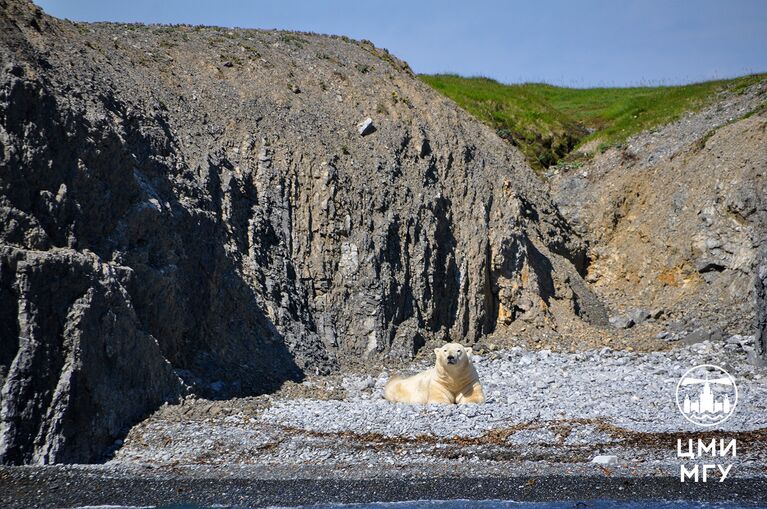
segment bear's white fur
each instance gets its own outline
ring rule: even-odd
[[[394,377],[385,385],[384,396],[388,401],[420,404],[433,403],[456,404],[483,403],[485,399],[477,373],[471,361],[472,349],[456,343],[450,343],[434,350],[436,357],[435,367],[407,378]]]

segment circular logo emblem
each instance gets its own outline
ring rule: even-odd
[[[676,392],[676,402],[681,413],[691,423],[705,427],[717,425],[726,421],[734,412],[738,398],[738,393],[734,378],[725,370],[718,366],[706,364],[693,367],[684,374],[677,385]]]

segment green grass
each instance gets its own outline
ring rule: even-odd
[[[539,84],[504,85],[488,78],[467,78],[454,75],[420,75],[422,80],[495,129],[498,134],[520,148],[534,169],[541,170],[561,161],[575,159],[579,148],[588,143],[602,151],[611,146],[619,145],[632,135],[673,121],[686,112],[698,109],[714,101],[720,92],[742,93],[749,86],[767,78],[767,73],[730,79],[679,86],[575,89]]]

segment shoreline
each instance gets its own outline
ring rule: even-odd
[[[474,358],[489,395],[484,405],[399,405],[384,401],[381,392],[389,373],[371,372],[312,378],[273,395],[217,401],[189,398],[176,405],[165,405],[115,444],[114,456],[103,464],[0,467],[0,508],[69,508],[87,506],[167,506],[172,505],[257,507],[425,500],[595,501],[599,500],[767,503],[767,438],[765,369],[745,363],[746,352],[706,341],[665,352],[633,353],[606,348],[575,353],[560,353],[512,348]],[[715,361],[725,362],[739,381],[743,399],[736,415],[719,429],[699,429],[684,420],[673,399],[673,388],[687,366]],[[676,439],[710,440],[714,438],[738,439],[737,458],[698,457],[693,463],[728,463],[734,467],[723,483],[716,474],[706,483],[680,482]],[[602,466],[591,461],[597,455],[616,455],[616,461]],[[408,369],[417,371],[431,362],[427,359],[413,362]]]
[[[497,351],[474,360],[489,399],[482,405],[397,405],[384,400],[381,393],[390,373],[360,373],[308,380],[284,394],[222,401],[191,399],[164,407],[131,430],[106,465],[115,469],[140,468],[194,473],[215,467],[237,472],[240,468],[257,473],[254,478],[272,477],[277,469],[288,478],[312,468],[311,478],[328,476],[374,478],[381,472],[388,476],[466,477],[585,476],[604,473],[591,461],[598,455],[617,456],[608,467],[609,475],[625,477],[678,476],[677,440],[737,439],[737,457],[727,458],[735,478],[767,477],[767,388],[763,382],[767,371],[744,364],[745,353],[728,352],[709,342],[661,353],[632,353],[606,349],[570,354],[514,349]],[[674,387],[687,366],[725,360],[739,381],[743,400],[734,416],[717,429],[700,429],[683,418],[674,401]],[[412,371],[428,365],[428,359],[411,364]]]
[[[666,477],[548,476],[462,477],[445,476],[418,478],[403,478],[384,476],[372,479],[324,478],[303,478],[300,473],[293,479],[268,479],[239,476],[220,476],[211,471],[201,478],[166,474],[137,476],[130,472],[119,472],[99,466],[74,466],[24,467],[0,467],[0,505],[5,508],[56,508],[104,505],[123,506],[165,506],[179,504],[206,506],[218,505],[248,507],[290,506],[325,503],[391,502],[413,500],[507,500],[537,502],[542,501],[589,501],[598,500],[735,502],[749,504],[767,502],[767,478],[734,478],[724,482],[694,483],[681,483],[678,478]]]

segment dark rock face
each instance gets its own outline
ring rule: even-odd
[[[4,248],[0,250],[4,283],[13,279],[13,285],[3,285],[3,304],[17,316],[3,316],[3,332],[16,327],[16,333],[2,339],[18,337],[18,342],[3,352],[6,368],[2,393],[2,422],[0,440],[3,445],[3,461],[7,463],[47,463],[51,461],[75,462],[100,457],[110,437],[119,436],[126,422],[142,417],[147,409],[177,395],[179,391],[178,381],[170,366],[163,358],[155,340],[143,331],[120,279],[121,275],[98,259],[69,250],[41,252]],[[12,353],[16,360],[7,364]]]
[[[757,286],[756,290],[757,300],[757,334],[756,343],[758,352],[765,361],[767,361],[767,257],[759,268],[759,276],[756,282]]]
[[[764,184],[758,192],[758,226],[755,230],[755,234],[754,245],[760,246],[760,255],[761,262],[756,266],[755,277],[756,314],[756,352],[762,363],[767,363],[767,201],[765,198],[767,195],[767,184]]]
[[[3,91],[4,132],[11,140],[6,158],[2,202],[7,246],[2,250],[3,328],[11,342],[3,341],[4,384],[2,414],[3,461],[11,462],[85,461],[94,457],[132,422],[163,401],[178,395],[183,384],[211,397],[274,390],[284,379],[298,379],[302,374],[273,324],[262,313],[248,284],[237,274],[216,238],[221,234],[206,216],[185,210],[170,193],[162,165],[149,159],[142,164],[130,156],[149,152],[158,140],[132,133],[116,134],[106,125],[89,126],[81,114],[60,118],[55,99],[28,81],[13,78]],[[23,120],[14,116],[14,109],[24,110]],[[82,432],[89,429],[97,430],[94,436]],[[134,139],[127,145],[119,137]],[[326,369],[327,361],[316,363]]]
[[[473,341],[518,319],[543,324],[564,311],[598,323],[606,322],[605,310],[581,279],[586,247],[564,222],[519,154],[482,126],[412,77],[403,63],[370,45],[314,35],[210,29],[73,24],[48,18],[26,2],[0,1],[2,74],[0,78],[0,384],[0,461],[7,463],[84,462],[98,460],[108,446],[146,413],[188,391],[214,398],[269,392],[307,372],[326,373],[345,363],[372,356],[410,357],[428,341]],[[355,122],[375,113],[375,130],[360,137]]]

